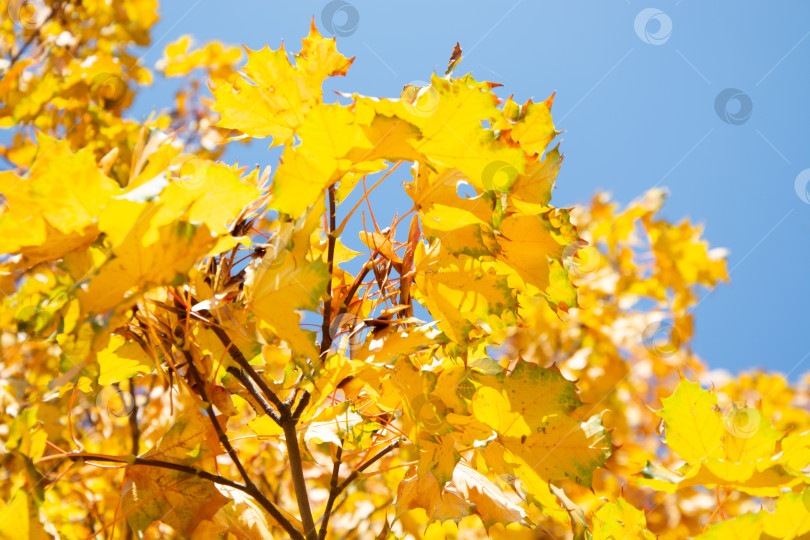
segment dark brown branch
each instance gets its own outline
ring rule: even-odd
[[[300,514],[306,538],[310,540],[317,540],[318,533],[313,519],[304,477],[300,449],[297,436],[296,425],[301,414],[309,402],[310,397],[309,393],[304,391],[295,409],[287,416],[282,416],[282,426],[284,430],[291,472]],[[332,276],[334,269],[334,255],[336,243],[336,197],[334,185],[328,187],[328,217],[329,221],[327,235],[327,264],[329,276],[326,285],[319,357],[322,361],[332,344],[331,326],[332,320]],[[291,408],[297,392],[294,392],[286,405]]]
[[[242,353],[231,341],[223,329],[212,323],[212,329],[228,351],[231,356],[259,387],[264,395],[278,408],[280,425],[284,431],[291,472],[305,537],[309,540],[317,540],[317,533],[313,520],[303,473],[301,453],[297,438],[296,427],[297,419],[294,418],[289,406],[280,400],[263,379],[248,362]],[[244,470],[235,455],[229,451],[229,455],[234,459],[241,474]],[[202,309],[199,313],[213,321],[211,313]],[[224,435],[219,439],[224,441],[222,445],[229,449],[230,444]],[[259,491],[244,474],[247,486]],[[299,404],[308,402],[308,394],[304,393]],[[190,355],[185,352],[193,373],[197,373],[190,361]],[[331,252],[334,256],[334,245]],[[218,432],[222,430],[217,425]],[[209,404],[209,409],[213,411]]]
[[[299,385],[303,381],[304,377],[303,370],[297,378],[296,382],[294,383],[292,392],[288,396],[287,400],[284,402],[286,407],[291,408],[297,397],[300,390]]]
[[[202,379],[195,366],[191,354],[188,350],[182,350],[188,365],[187,368],[194,381],[194,385],[205,403],[206,410],[220,442],[237,468],[244,481],[247,486],[254,485],[225,433],[216,418],[212,403],[208,397],[205,388],[205,383]]]
[[[302,524],[304,528],[304,536],[309,540],[317,540],[317,534],[309,502],[307,489],[303,473],[303,468],[301,454],[297,436],[296,423],[294,419],[290,416],[286,416],[282,418],[281,425],[284,431],[288,457],[297,501]]]
[[[134,382],[134,378],[129,378],[129,391],[133,399],[132,407],[133,407],[128,419],[130,429],[131,443],[131,452],[133,456],[137,456],[141,452],[139,451],[140,441],[140,430],[138,424],[138,411],[136,399],[136,394]],[[130,527],[126,527],[125,540],[132,540],[134,537],[134,530]]]
[[[327,527],[335,500],[338,495],[338,490],[339,472],[342,462],[342,452],[343,450],[342,445],[337,448],[330,484],[330,491],[324,512],[324,514],[321,519],[321,526],[319,534],[319,540],[324,540],[327,531]]]
[[[295,409],[292,414],[292,420],[296,425],[300,417],[306,407],[309,404],[311,397],[308,391],[304,391]]]
[[[256,499],[291,537],[297,540],[304,540],[303,536],[274,505],[271,501],[258,491],[252,491],[250,487],[200,469],[184,465],[145,458],[134,458],[75,453],[63,455],[65,459],[77,461],[108,462],[142,466],[147,466],[173,470],[197,477],[244,492]]]
[[[328,526],[328,520],[329,520],[334,502],[339,495],[364,471],[387,454],[397,448],[400,444],[400,440],[396,440],[387,446],[366,462],[361,465],[356,469],[340,484],[330,489],[330,493],[322,520],[319,536],[319,540],[325,538]],[[333,484],[336,484],[335,469],[333,469]],[[339,468],[339,462],[336,466]]]
[[[193,378],[201,397],[206,403],[206,409],[220,442],[237,468],[244,481],[246,486],[252,494],[258,494],[263,496],[248,474],[215,416],[212,404],[207,397],[202,379],[193,363],[190,351],[182,350],[188,364],[188,369]],[[282,418],[281,425],[287,438],[287,449],[293,471],[293,478],[296,478],[294,465],[297,461],[298,471],[300,475],[301,482],[303,482],[300,451],[295,433],[295,426],[287,410],[283,409],[281,413]],[[306,515],[303,509],[305,504],[306,511],[309,512],[309,505],[305,485],[303,491],[303,503],[297,480],[295,484],[297,497],[302,516],[302,521],[305,531],[304,535],[308,540],[310,536],[308,531],[313,527],[307,526]],[[288,438],[291,430],[293,443]],[[308,519],[312,521],[311,512]]]
[[[334,254],[336,242],[336,213],[335,188],[333,184],[328,189],[329,213],[329,230],[327,236],[328,240],[327,255],[327,262],[329,277],[326,287],[326,296],[324,301],[321,344],[319,358],[323,359],[327,351],[331,348],[332,342],[331,328],[332,318],[332,276],[334,268]]]
[[[140,442],[140,431],[138,423],[138,409],[136,399],[136,394],[135,390],[134,379],[130,377],[129,382],[129,391],[132,397],[132,410],[129,416],[129,421],[131,440],[131,447],[132,454],[137,456],[140,452],[139,448]]]
[[[279,411],[279,417],[283,417],[289,410],[261,376],[247,360],[239,349],[228,336],[225,330],[220,327],[216,324],[212,315],[208,310],[200,310],[199,313],[210,321],[210,326],[220,341],[226,348],[231,357],[256,384],[265,396]]]
[[[276,424],[281,425],[281,421],[277,412],[272,409],[253,384],[249,377],[246,376],[243,371],[235,366],[231,366],[226,369],[226,371],[236,377],[242,385],[250,394],[263,410]]]

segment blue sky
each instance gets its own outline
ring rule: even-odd
[[[810,3],[799,0],[776,2],[700,2],[693,0],[647,4],[636,0],[467,2],[445,1],[395,3],[353,1],[330,22],[357,28],[337,38],[340,51],[356,59],[347,77],[331,80],[326,88],[389,97],[398,96],[403,85],[443,71],[455,42],[461,42],[465,58],[456,71],[503,84],[500,95],[514,94],[519,101],[544,99],[556,91],[553,113],[565,159],[552,200],[557,207],[586,203],[597,190],[609,191],[620,204],[629,202],[657,184],[671,192],[663,215],[676,222],[685,217],[703,225],[711,246],[728,248],[731,282],[712,291],[696,308],[695,351],[712,367],[738,371],[752,366],[791,373],[791,378],[810,370],[810,289],[801,277],[810,265],[810,198],[807,194],[810,164],[810,100],[806,89],[810,64]],[[275,49],[283,38],[288,49],[296,52],[313,16],[325,35],[322,13],[328,2],[224,1],[165,1],[144,64],[155,65],[166,44],[189,32],[200,42],[213,39],[260,49],[266,43]],[[266,140],[229,150],[226,159],[250,166],[274,164],[276,154],[268,154]],[[152,107],[170,104],[172,87],[159,82],[140,96],[133,112],[146,115]],[[410,209],[410,201],[396,185],[373,198],[389,216]]]

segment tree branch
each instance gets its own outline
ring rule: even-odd
[[[133,407],[128,419],[130,429],[131,445],[131,452],[133,456],[137,456],[140,452],[139,448],[140,444],[140,430],[138,424],[138,411],[136,399],[136,393],[135,389],[134,378],[130,377],[129,380],[129,391],[133,400],[132,405]],[[134,536],[134,532],[132,527],[126,527],[125,540],[132,540]]]
[[[292,420],[296,425],[304,410],[309,403],[311,398],[309,392],[304,391],[295,409],[292,414]]]
[[[196,388],[205,404],[206,410],[220,442],[237,468],[246,485],[253,485],[253,483],[230,442],[216,418],[212,403],[209,399],[205,390],[205,384],[197,370],[193,362],[193,358],[188,350],[182,350],[188,365],[188,372],[192,375]]]
[[[136,399],[135,387],[133,378],[129,378],[129,390],[132,397],[132,410],[129,416],[129,421],[131,440],[132,454],[137,456],[140,452],[139,448],[140,444],[140,431],[138,423],[138,409]]]
[[[324,540],[327,531],[327,527],[335,500],[338,495],[338,491],[339,472],[342,461],[342,453],[343,449],[341,444],[337,450],[330,483],[330,491],[328,500],[325,507],[324,514],[321,519],[321,526],[319,534],[319,540]]]
[[[291,537],[297,540],[305,540],[301,532],[296,529],[269,499],[259,492],[255,492],[248,486],[194,467],[146,458],[139,458],[121,457],[80,453],[72,453],[61,456],[72,461],[87,461],[121,463],[133,466],[137,465],[154,467],[172,470],[205,479],[217,484],[224,485],[243,492],[255,498]]]
[[[226,369],[226,371],[237,378],[242,385],[251,395],[256,401],[262,409],[276,424],[281,425],[281,421],[277,412],[272,409],[253,384],[249,377],[246,376],[243,371],[235,366],[231,366]]]
[[[288,457],[289,457],[290,469],[302,523],[304,528],[304,536],[309,540],[316,540],[318,538],[309,502],[307,489],[303,473],[303,468],[300,449],[297,438],[296,423],[292,416],[286,415],[281,418],[281,426],[284,431]]]
[[[212,329],[220,341],[226,348],[232,359],[237,362],[244,372],[254,381],[265,396],[279,411],[279,417],[283,416],[288,409],[285,405],[256,370],[247,360],[239,349],[228,336],[224,329],[218,326],[214,321],[213,315],[207,310],[201,310],[197,313],[208,319]]]
[[[224,330],[213,324],[212,328],[231,356],[256,383],[265,395],[278,409],[279,424],[284,431],[291,472],[305,537],[309,540],[317,540],[317,533],[312,515],[305,483],[300,449],[298,443],[296,429],[297,417],[290,411],[290,407],[284,404],[249,363],[242,353],[230,340]],[[308,392],[302,396],[296,411],[299,415],[309,399]],[[241,473],[245,471],[234,452],[228,451]],[[220,438],[226,449],[232,448],[223,433]],[[187,350],[184,351],[194,374],[197,374]],[[213,321],[213,318],[208,310],[201,310],[199,313]],[[243,476],[247,485],[258,491],[244,472]],[[218,433],[222,430],[214,420]],[[209,409],[213,415],[213,410],[209,403]],[[330,253],[334,254],[334,244]]]
[[[334,255],[336,240],[336,214],[335,187],[333,185],[328,188],[329,212],[329,223],[327,257],[327,261],[329,276],[326,287],[326,297],[324,301],[321,343],[319,358],[323,359],[326,352],[331,348],[332,342],[331,328],[332,294],[332,277],[334,266]]]
[[[300,451],[296,435],[295,424],[287,409],[280,410],[281,425],[284,430],[287,441],[287,450],[290,461],[298,504],[304,528],[304,535],[307,539],[311,539],[310,530],[314,528],[306,490],[304,483]],[[189,351],[183,350],[188,366],[189,371],[192,375],[202,398],[206,403],[208,414],[220,441],[238,470],[244,481],[247,488],[253,493],[261,493],[251,479],[237,455],[233,447],[215,417],[213,406],[207,397],[203,382],[193,363],[193,359]],[[290,435],[292,435],[292,445],[290,441]],[[308,516],[310,524],[306,521]]]
[[[327,531],[328,523],[334,503],[338,496],[365,470],[386,455],[395,449],[400,445],[400,439],[388,445],[369,460],[361,465],[356,469],[341,483],[337,486],[337,474],[340,464],[339,460],[342,453],[338,453],[338,461],[333,469],[332,483],[329,496],[322,520],[320,532],[318,538],[320,540],[324,539]]]

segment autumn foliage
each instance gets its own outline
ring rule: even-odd
[[[690,351],[694,309],[702,297],[728,278],[723,250],[708,249],[700,227],[659,217],[666,192],[655,188],[623,209],[600,193],[582,207],[555,208],[550,199],[562,159],[551,114],[552,100],[521,103],[495,95],[496,84],[460,74],[461,47],[454,48],[446,71],[392,99],[322,92],[325,79],[346,74],[352,63],[313,25],[292,58],[284,48],[248,50],[180,37],[152,70],[141,65],[131,47],[147,45],[157,16],[156,1],[1,3],[6,17],[0,24],[0,125],[3,129],[0,227],[0,347],[0,538],[487,538],[810,538],[810,421],[808,388],[777,374],[712,372]],[[175,102],[138,121],[128,114],[136,92],[157,77],[182,79]],[[281,158],[266,168],[249,169],[218,160],[226,148],[255,138],[280,149]],[[405,214],[387,217],[368,200],[370,192],[403,177]]]

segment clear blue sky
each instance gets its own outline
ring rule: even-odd
[[[711,246],[728,248],[731,281],[705,298],[696,309],[696,351],[710,366],[736,371],[755,366],[792,373],[792,378],[810,369],[810,290],[804,277],[810,265],[810,207],[796,192],[796,177],[810,165],[810,103],[807,88],[810,77],[810,3],[800,0],[773,2],[701,2],[694,0],[648,4],[636,0],[463,2],[457,1],[368,2],[351,0],[350,7],[336,14],[335,25],[358,23],[352,35],[338,37],[340,52],[357,58],[347,77],[330,81],[328,88],[370,95],[398,96],[403,85],[444,69],[454,43],[461,42],[465,57],[457,72],[504,84],[501,95],[515,94],[517,100],[544,99],[556,90],[553,113],[566,157],[552,201],[558,207],[587,202],[596,190],[607,190],[621,203],[629,202],[654,185],[666,186],[671,194],[664,215],[674,221],[686,217],[702,224]],[[275,49],[283,38],[289,50],[297,51],[313,16],[322,30],[321,14],[327,2],[250,0],[237,2],[165,0],[144,64],[153,65],[169,42],[188,32],[201,41],[216,39],[257,49],[266,43]],[[272,164],[276,156],[266,153],[266,140],[233,149],[225,157],[247,166]],[[134,111],[140,114],[171,99],[170,87],[160,82],[141,95]],[[389,214],[410,209],[410,200],[390,196],[377,198]],[[739,90],[722,111],[726,122],[717,114],[716,97],[728,88]]]

